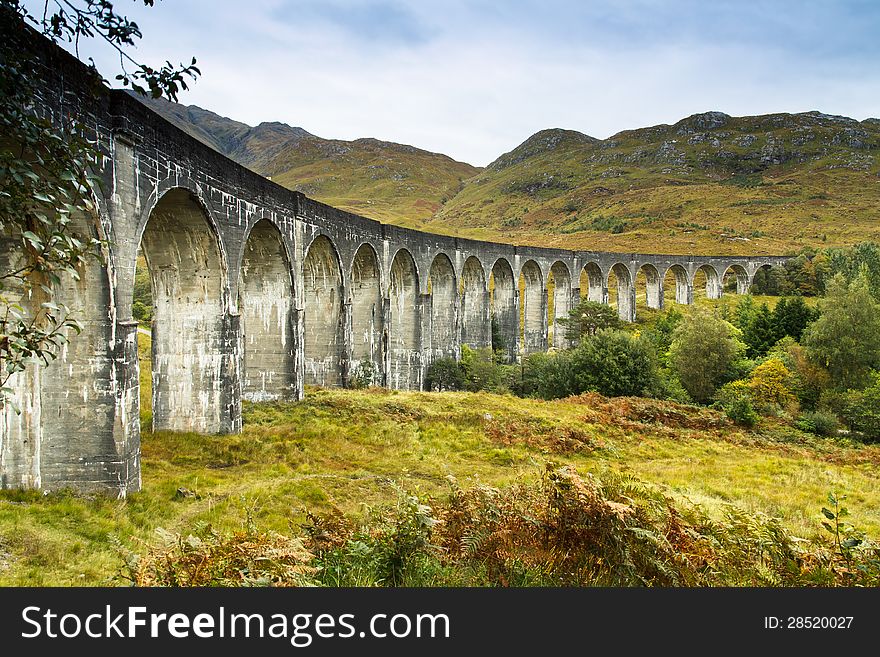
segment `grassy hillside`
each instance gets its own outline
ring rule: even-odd
[[[317,200],[381,221],[418,228],[438,210],[443,202],[457,193],[464,179],[472,177],[480,169],[445,156],[405,145],[365,138],[352,141],[323,139],[298,128],[275,122],[251,127],[194,106],[185,106],[162,100],[139,99],[164,117],[196,138],[234,160],[290,189],[300,191]]]
[[[449,474],[466,490],[480,484],[498,487],[539,481],[548,461],[574,466],[579,473],[607,479],[619,475],[635,477],[685,507],[696,505],[711,517],[721,519],[731,508],[777,517],[793,534],[827,544],[819,513],[829,490],[847,494],[851,522],[875,538],[880,534],[880,447],[812,437],[766,417],[753,432],[733,425],[717,411],[636,397],[608,400],[596,394],[549,402],[483,393],[432,393],[309,389],[303,402],[253,405],[246,407],[244,431],[238,437],[145,432],[142,439],[144,490],[124,500],[84,499],[62,494],[9,491],[0,492],[0,585],[122,584],[120,547],[142,554],[158,542],[157,528],[186,534],[208,523],[220,532],[239,529],[246,518],[266,529],[297,533],[307,510],[318,512],[337,509],[353,519],[366,519],[375,508],[396,502],[400,489],[441,501],[450,498]],[[141,338],[141,352],[148,353],[148,339]],[[150,371],[142,371],[145,385]]]
[[[563,129],[542,130],[483,169],[409,146],[362,138],[351,142],[323,139],[280,123],[265,123],[253,128],[198,108],[147,100],[156,111],[217,150],[285,186],[333,205],[385,222],[449,234],[523,244],[628,252],[783,254],[808,246],[847,245],[880,237],[880,119],[861,121],[816,112],[735,117],[716,112],[693,115],[674,124],[624,131],[604,141]]]
[[[466,182],[462,191],[442,208],[428,228],[472,234],[487,238],[571,248],[623,251],[659,251],[677,253],[786,253],[802,246],[841,245],[877,238],[880,222],[880,121],[872,119],[861,122],[812,112],[735,118],[715,112],[688,117],[678,123],[622,132],[602,142],[570,131],[552,130],[540,132]]]

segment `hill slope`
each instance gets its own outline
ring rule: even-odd
[[[284,186],[326,203],[378,220],[417,228],[440,207],[442,202],[457,193],[464,179],[474,176],[480,169],[445,156],[405,145],[368,138],[351,141],[322,139],[301,128],[275,122],[265,123],[252,127],[195,106],[185,106],[163,100],[139,99],[152,109],[194,137],[230,158]]]
[[[815,112],[734,118],[718,111],[691,116],[677,123],[623,132],[601,141],[566,130],[541,131],[467,181],[462,191],[443,207],[428,227],[494,239],[576,248],[627,251],[781,253],[807,245],[846,244],[877,237],[880,220],[880,120],[862,121]]]
[[[523,244],[628,252],[784,254],[806,246],[846,245],[880,237],[880,119],[857,120],[815,112],[734,117],[718,112],[697,113],[674,124],[625,131],[604,140],[563,129],[541,130],[482,170],[414,147],[371,139],[348,141],[324,139],[281,123],[263,123],[253,128],[199,108],[160,101],[146,101],[148,105],[195,137],[251,169],[321,201],[385,222],[449,234]]]

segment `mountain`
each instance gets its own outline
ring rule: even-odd
[[[276,122],[262,123],[254,127],[221,116],[201,108],[137,96],[139,100],[190,135],[230,158],[288,188],[302,192],[315,199],[368,217],[395,224],[418,228],[438,210],[443,202],[457,193],[464,180],[478,173],[480,169],[439,154],[400,144],[367,138],[351,141],[324,139],[299,128]]]
[[[676,123],[622,132],[602,141],[567,130],[543,130],[469,179],[458,194],[438,212],[426,228],[490,239],[573,248],[619,251],[659,251],[675,253],[784,253],[805,246],[844,244],[880,237],[880,120],[857,120],[814,112],[734,118],[718,111],[690,116]]]
[[[544,129],[482,169],[410,146],[370,139],[347,141],[318,138],[302,128],[267,122],[251,127],[197,107],[147,100],[149,106],[199,140],[280,184],[327,203],[385,222],[449,234],[523,244],[628,252],[783,254],[807,246],[833,246],[880,238],[880,119],[857,120],[815,112],[735,117],[717,111],[696,114],[675,123],[624,131],[602,141],[573,130]]]

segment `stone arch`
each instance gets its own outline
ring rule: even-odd
[[[645,284],[645,297],[647,307],[651,309],[663,309],[663,279],[661,278],[657,269],[653,264],[646,263],[641,265],[637,273],[637,277],[640,275],[644,276]]]
[[[707,299],[719,299],[722,295],[721,278],[714,266],[706,263],[697,268],[694,273],[691,284],[696,290],[699,286],[700,273],[705,279],[705,294]]]
[[[489,308],[489,291],[484,269],[479,259],[474,256],[469,256],[465,262],[460,279],[462,343],[476,349],[491,346],[491,322]]]
[[[296,327],[294,319],[295,299],[291,267],[281,233],[274,223],[262,218],[254,224],[245,241],[242,253],[239,282],[239,307],[242,338],[242,397],[251,401],[259,401],[295,398],[298,394],[295,366],[296,352]]]
[[[561,318],[567,319],[572,306],[572,284],[569,268],[562,261],[557,261],[551,266],[548,278],[552,277],[553,285],[552,300],[553,304],[551,317],[548,307],[548,324],[552,324],[552,346],[556,348],[564,348],[568,343],[565,336],[565,332],[557,320]],[[550,286],[548,281],[548,296]]]
[[[57,353],[57,358],[47,364],[37,361],[11,376],[6,382],[19,414],[9,402],[1,406],[0,419],[0,488],[40,488],[49,491],[72,487],[80,491],[109,492],[120,495],[140,489],[136,324],[115,322],[117,313],[124,314],[124,310],[115,306],[110,282],[114,279],[110,254],[104,252],[105,264],[90,256],[76,267],[77,276],[63,273],[57,283],[43,282],[53,288],[53,302],[65,305],[80,324],[81,332],[62,330],[68,341]],[[11,278],[4,281],[4,298],[11,304],[16,302],[27,320],[46,310],[39,305],[48,300],[38,284],[28,291]],[[7,228],[0,237],[0,266],[5,273],[23,266],[21,237]],[[73,212],[70,218],[70,232],[98,240],[106,238],[98,214]]]
[[[523,353],[527,354],[545,350],[547,330],[546,319],[546,293],[541,269],[534,260],[528,260],[521,268],[519,285],[520,299],[522,306],[522,324],[520,328],[520,334]]]
[[[757,267],[754,273],[750,278],[750,284],[748,289],[750,293],[775,296],[783,294],[783,288],[782,283],[785,279],[786,271],[783,265],[770,263],[764,263]]]
[[[748,294],[751,282],[751,278],[743,265],[733,264],[726,268],[721,280],[723,290],[727,286],[728,278],[731,273],[735,276],[735,290],[738,295],[743,295]]]
[[[635,287],[633,278],[629,269],[623,263],[616,263],[609,269],[609,278],[614,275],[616,283],[616,304],[619,318],[624,321],[629,322],[635,322]]]
[[[166,192],[153,207],[141,237],[141,249],[149,270],[153,299],[152,340],[152,405],[154,430],[170,430],[215,433],[232,430],[229,409],[238,404],[230,381],[237,378],[234,350],[230,348],[230,335],[234,330],[228,323],[224,312],[227,295],[227,267],[219,238],[201,201],[187,189],[175,188]]]
[[[688,304],[692,303],[692,289],[688,274],[684,267],[675,263],[666,269],[663,279],[664,288],[670,273],[674,276],[672,282],[675,288],[675,303],[680,304]]]
[[[434,258],[429,271],[429,278],[431,313],[431,333],[430,338],[431,360],[443,358],[456,358],[459,352],[457,337],[457,306],[458,298],[456,275],[451,261],[446,254],[440,253]]]
[[[387,330],[387,358],[388,386],[397,389],[412,389],[417,390],[421,388],[421,315],[419,305],[419,279],[415,261],[407,249],[399,249],[396,254],[390,267],[389,300],[389,318]]]
[[[345,376],[344,323],[343,304],[344,294],[341,268],[337,249],[326,235],[319,235],[309,245],[303,265],[303,290],[304,382],[309,385],[340,386],[344,384]]]
[[[504,258],[499,258],[493,265],[490,275],[490,300],[492,331],[492,343],[493,349],[500,349],[505,353],[507,362],[514,362],[518,350],[519,326],[517,286],[510,263]]]
[[[601,303],[608,303],[608,294],[605,277],[599,265],[594,262],[588,262],[583,267],[580,274],[580,283],[581,295],[586,297],[590,301]]]
[[[379,260],[375,250],[370,244],[364,243],[359,246],[353,258],[350,270],[351,308],[351,366],[353,375],[363,384],[376,385],[381,384],[384,364],[382,345],[384,310],[381,282],[382,278]]]

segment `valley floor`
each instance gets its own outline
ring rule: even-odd
[[[144,432],[143,439],[143,491],[122,500],[7,491],[0,494],[0,585],[123,585],[121,547],[140,553],[156,543],[159,528],[184,535],[207,523],[224,532],[240,528],[247,517],[263,528],[285,532],[296,531],[309,511],[336,509],[361,519],[374,507],[394,503],[401,488],[425,499],[447,499],[451,474],[465,490],[478,483],[493,486],[538,481],[548,461],[574,466],[581,475],[631,474],[684,504],[697,504],[711,516],[721,517],[728,505],[778,518],[793,535],[829,544],[820,511],[830,491],[846,495],[851,523],[875,539],[880,535],[880,447],[813,437],[766,417],[754,431],[742,430],[712,410],[639,398],[606,399],[594,394],[549,402],[483,393],[434,393],[308,389],[304,402],[248,405],[242,435],[224,436]]]

